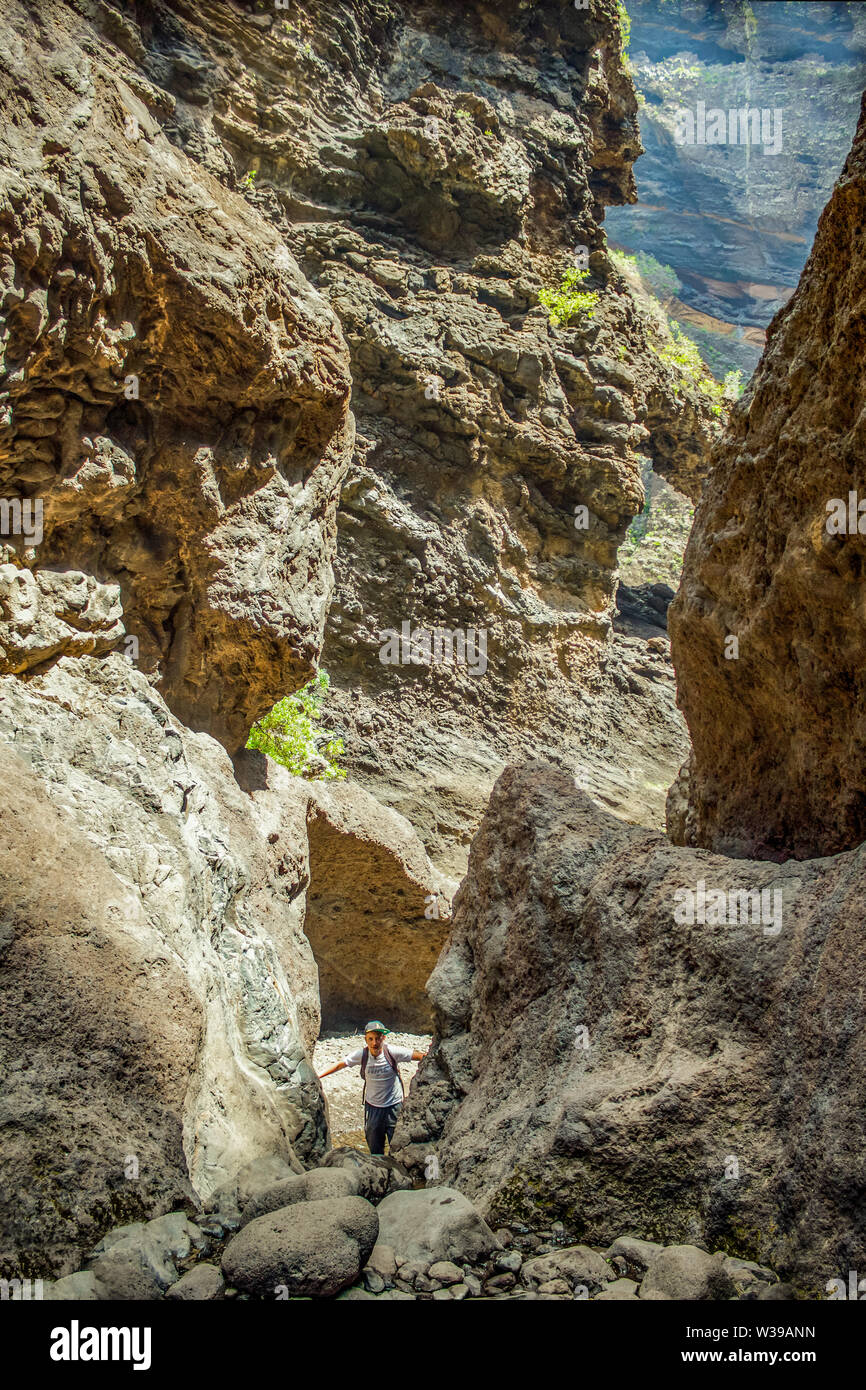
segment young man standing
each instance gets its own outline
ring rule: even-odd
[[[412,1060],[421,1060],[426,1054],[418,1050],[386,1046],[384,1039],[389,1030],[377,1019],[366,1024],[364,1032],[366,1046],[346,1055],[344,1060],[320,1074],[320,1079],[347,1067],[360,1066],[364,1083],[364,1106],[365,1134],[371,1154],[384,1156],[385,1138],[390,1142],[402,1108],[404,1092],[397,1065]]]

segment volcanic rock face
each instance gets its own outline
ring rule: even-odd
[[[213,739],[185,731],[144,678],[116,653],[106,660],[65,658],[26,684],[9,676],[0,680],[0,748],[2,752],[3,947],[0,971],[4,1097],[2,1264],[35,1273],[73,1269],[75,1248],[93,1243],[110,1219],[159,1212],[195,1190],[205,1196],[257,1153],[271,1151],[311,1159],[325,1150],[322,1096],[306,1057],[319,1030],[315,961],[302,930],[303,897],[299,880],[281,878],[280,859],[234,780],[227,755]]]
[[[672,312],[727,367],[738,366],[749,376],[759,360],[767,324],[794,291],[818,222],[850,146],[866,76],[866,18],[860,6],[841,3],[728,5],[709,0],[630,0],[631,48],[635,85],[643,95],[640,111],[641,138],[646,150],[637,168],[639,200],[633,208],[613,208],[607,218],[609,239],[631,251],[648,253],[674,270],[681,283]],[[739,117],[732,142],[728,111],[750,109],[766,113],[757,141],[742,144]],[[725,114],[724,130],[706,121],[701,144],[697,122],[699,102],[708,116],[716,109]],[[695,142],[684,143],[685,126],[678,128],[677,113],[690,112],[695,121]]]
[[[260,1153],[287,1155],[296,1168],[323,1155],[326,1129],[323,1097],[308,1059],[319,1031],[320,1009],[315,952],[321,957],[325,1017],[346,997],[345,975],[354,980],[356,1013],[374,1000],[395,1018],[429,1019],[423,987],[448,927],[451,885],[434,872],[412,827],[356,786],[322,791],[269,764],[265,785],[243,792],[219,743],[183,729],[142,674],[116,653],[105,660],[64,658],[27,682],[0,677],[0,773],[4,781],[0,829],[3,919],[0,923],[0,1055],[3,1071],[0,1271],[65,1274],[112,1220],[155,1213],[195,1194],[205,1199]],[[345,909],[336,923],[335,888]]]
[[[562,1219],[575,1238],[601,1244],[626,1229],[647,1238],[694,1243],[769,1262],[813,1294],[855,1258],[866,1233],[862,1203],[863,1163],[849,1148],[866,1100],[860,1056],[866,1039],[866,1008],[856,983],[866,965],[857,905],[864,890],[866,851],[785,866],[738,861],[672,846],[661,834],[626,827],[597,808],[557,769],[534,763],[501,776],[472,849],[468,875],[456,899],[453,933],[430,981],[438,1029],[431,1057],[421,1067],[396,1137],[399,1157],[422,1166],[434,1145],[444,1179],[477,1200],[491,1225],[514,1218]]]
[[[648,348],[642,324],[603,247],[604,205],[635,197],[630,164],[640,148],[613,4],[582,12],[560,0],[540,6],[349,4],[291,5],[274,15],[206,4],[101,7],[92,26],[60,5],[40,5],[38,20],[21,0],[9,11],[4,46],[11,111],[6,194],[8,343],[7,490],[44,505],[44,536],[29,564],[74,569],[120,584],[132,650],[180,719],[238,749],[254,717],[312,673],[330,594],[336,496],[348,462],[347,396],[350,366],[360,432],[341,498],[339,579],[322,660],[334,679],[334,709],[355,778],[413,821],[441,870],[458,877],[492,782],[517,748],[587,767],[624,813],[661,821],[663,788],[684,751],[682,723],[668,701],[633,712],[620,695],[635,680],[630,655],[616,650],[611,625],[618,543],[642,502],[641,457],[694,498],[717,426],[707,403]],[[404,627],[484,643],[473,662],[382,664],[384,635]],[[595,316],[556,330],[539,304],[540,290],[557,286],[578,245],[589,263]],[[663,729],[649,741],[637,787],[613,783],[648,722]]]
[[[669,615],[680,702],[690,728],[694,755],[669,805],[669,829],[675,840],[732,854],[776,858],[834,854],[866,839],[864,684],[861,638],[866,544],[856,525],[848,531],[849,492],[860,489],[866,424],[864,372],[866,269],[862,232],[866,201],[866,118],[862,112],[856,140],[823,218],[796,296],[771,324],[768,347],[750,391],[732,417],[729,435],[719,449],[685,556],[681,589]],[[834,534],[827,505],[839,498],[845,529]]]
[[[617,547],[641,501],[639,449],[682,490],[695,497],[716,426],[707,404],[648,349],[641,321],[606,254],[600,225],[606,204],[634,197],[630,163],[639,150],[632,90],[621,63],[619,31],[613,4],[579,12],[570,4],[347,4],[291,5],[270,25],[224,18],[221,37],[244,58],[243,72],[202,87],[198,106],[178,105],[177,137],[188,150],[221,141],[239,165],[258,172],[248,197],[277,222],[304,270],[338,314],[350,349],[358,443],[341,498],[337,585],[323,655],[352,775],[412,820],[440,869],[459,876],[486,797],[504,761],[522,746],[594,765],[602,778],[640,737],[626,713],[608,728],[602,710],[617,704],[611,626]],[[599,294],[593,318],[556,330],[539,304],[540,290],[557,286],[578,245],[584,247],[591,276],[584,287]],[[395,664],[384,644],[402,626],[485,642],[478,658]],[[216,63],[216,42],[201,36]]]
[[[639,147],[613,4],[408,4],[366,0],[257,14],[251,6],[197,3],[73,6],[10,0],[0,22],[0,89],[8,119],[0,136],[0,303],[5,360],[0,419],[0,737],[6,782],[0,972],[4,1158],[2,1275],[63,1273],[108,1225],[215,1193],[249,1160],[276,1154],[294,1168],[318,1158],[326,1145],[323,1099],[307,1057],[320,1025],[314,949],[321,951],[328,1008],[346,1005],[335,979],[358,940],[391,959],[390,973],[355,972],[417,1027],[423,980],[447,927],[448,887],[398,814],[377,814],[361,792],[314,792],[280,769],[238,755],[252,720],[313,673],[331,592],[337,497],[345,477],[340,588],[324,658],[343,690],[337,713],[351,731],[378,705],[379,745],[371,755],[356,738],[356,771],[416,817],[441,866],[458,873],[486,793],[512,743],[592,766],[584,782],[636,816],[684,749],[662,643],[655,631],[612,644],[616,548],[641,501],[640,452],[693,496],[715,426],[706,403],[647,348],[642,322],[602,247],[604,204],[634,196],[630,165]],[[556,330],[539,304],[541,288],[557,286],[579,243],[588,252],[595,316]],[[407,625],[448,633],[458,655],[441,668],[383,663],[381,633]],[[635,747],[636,785],[624,795],[613,772]],[[350,370],[361,428],[351,472]]]
[[[314,671],[331,586],[337,497],[350,452],[348,359],[339,326],[267,221],[164,133],[177,101],[166,85],[179,66],[148,52],[135,25],[110,6],[101,6],[96,28],[68,5],[14,1],[4,7],[0,32],[0,94],[7,117],[0,138],[0,305],[5,314],[0,466],[3,495],[39,503],[44,536],[30,552],[24,536],[15,543],[21,558],[118,582],[143,671],[156,673],[170,706],[190,727],[211,731],[232,751],[244,742],[252,721]],[[179,40],[180,23],[165,10],[150,36],[157,45],[166,24]]]
[[[424,988],[450,927],[450,902],[458,885],[435,871],[409,822],[353,783],[322,788],[310,785],[307,819],[309,850],[309,881],[304,928],[317,960],[323,1028],[362,1027],[366,1018],[385,1012],[390,1026],[404,1031],[427,1032],[432,1024],[432,1009]]]

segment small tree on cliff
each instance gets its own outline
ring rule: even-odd
[[[285,767],[294,775],[310,779],[345,779],[347,774],[334,760],[345,752],[343,741],[331,731],[318,727],[322,717],[321,706],[329,687],[329,677],[325,671],[319,671],[315,678],[300,690],[277,703],[272,710],[253,726],[245,747],[261,751]]]

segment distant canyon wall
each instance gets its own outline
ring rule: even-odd
[[[611,209],[606,221],[610,240],[632,252],[642,251],[673,268],[682,284],[670,313],[684,323],[719,370],[739,366],[748,377],[760,359],[767,324],[793,292],[810,249],[819,218],[850,147],[866,75],[866,16],[858,4],[720,3],[716,0],[630,0],[631,54],[641,101],[639,116],[644,153],[637,168],[638,202],[632,207]],[[731,130],[730,111],[751,110],[746,141],[738,115]],[[692,116],[692,137],[678,120],[678,112]],[[725,115],[722,128],[713,111]]]
[[[866,838],[866,803],[861,786],[866,740],[863,719],[864,540],[856,512],[853,530],[848,525],[848,494],[864,495],[866,272],[862,233],[866,191],[866,120],[862,110],[856,138],[822,219],[797,292],[770,326],[768,346],[749,391],[735,409],[699,506],[685,556],[681,587],[669,615],[680,704],[689,726],[694,751],[669,799],[668,826],[676,841],[752,858],[808,858],[854,848]],[[845,528],[840,530],[834,498],[841,502]]]

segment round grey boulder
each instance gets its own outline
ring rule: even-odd
[[[724,1267],[724,1254],[713,1255],[689,1244],[666,1247],[651,1259],[647,1273],[641,1285],[639,1296],[644,1299],[652,1292],[662,1293],[674,1300],[729,1300],[736,1292],[732,1278]]]
[[[228,1285],[263,1298],[282,1298],[300,1295],[329,1298],[354,1283],[370,1255],[377,1240],[379,1225],[376,1209],[362,1198],[351,1196],[296,1203],[250,1221],[228,1244],[222,1258],[222,1270]]]
[[[194,1266],[179,1279],[165,1294],[166,1301],[218,1301],[224,1299],[225,1283],[217,1267],[209,1262],[203,1262]]]
[[[465,1196],[456,1190],[445,1187],[395,1192],[385,1198],[378,1207],[381,1242],[394,1250],[396,1256],[406,1261],[422,1261],[425,1268],[436,1261],[472,1261],[481,1259],[500,1247],[497,1237]]]
[[[245,1225],[255,1218],[297,1203],[323,1200],[359,1195],[359,1176],[350,1169],[326,1169],[322,1168],[291,1176],[255,1194],[243,1209],[241,1225]]]

